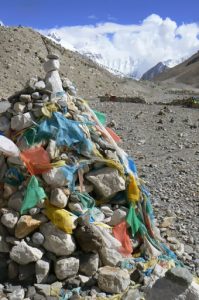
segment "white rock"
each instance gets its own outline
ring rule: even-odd
[[[36,262],[38,260],[42,258],[43,254],[44,253],[40,250],[34,247],[29,246],[26,242],[22,240],[20,243],[12,248],[10,254],[10,258],[14,261],[21,265],[25,265],[32,262]]]
[[[76,213],[82,214],[83,212],[83,211],[82,207],[80,203],[69,202],[68,206],[71,212]]]
[[[44,81],[39,81],[35,83],[35,89],[40,90],[46,89],[45,88],[46,86]]]
[[[51,190],[50,203],[55,206],[60,208],[64,208],[67,204],[68,200],[68,198],[65,194],[62,189],[58,188],[54,188],[56,189]]]
[[[33,92],[35,93],[31,93],[33,94],[31,95],[33,99],[37,100],[41,98],[40,94],[38,93],[40,92]]]
[[[52,140],[50,140],[48,145],[46,149],[46,150],[48,153],[51,160],[52,160],[59,156],[59,150],[57,146],[56,145],[56,141]]]
[[[32,126],[33,124],[32,122],[33,118],[31,114],[31,113],[28,112],[26,113],[15,116],[11,118],[11,128],[16,131],[19,131],[28,127]]]
[[[59,168],[54,168],[49,171],[45,173],[42,174],[42,176],[45,182],[52,187],[62,187],[67,186],[67,182],[68,184],[66,177],[64,175],[63,171]]]
[[[47,73],[47,74],[45,78],[46,86],[46,88],[49,90],[54,94],[61,92],[63,92],[63,90],[62,83],[60,78],[59,73],[58,71],[54,71]]]
[[[68,257],[70,258],[65,258],[57,260],[55,264],[55,273],[58,279],[61,280],[65,279],[69,277],[71,277],[77,274],[79,269],[79,259],[72,257]]]
[[[17,223],[19,217],[18,213],[14,211],[8,210],[8,212],[6,212],[6,213],[2,215],[1,219],[1,223],[8,228],[12,229],[13,228],[14,228]]]
[[[98,285],[101,290],[108,293],[113,293],[115,294],[120,293],[126,290],[130,283],[130,278],[129,274],[127,270],[121,270],[120,268],[116,268],[107,266],[99,269]]]
[[[50,262],[45,260],[38,260],[35,265],[35,270],[37,283],[45,283],[49,273],[50,269]]]
[[[45,239],[43,246],[48,251],[52,252],[58,256],[63,256],[72,254],[75,251],[76,247],[75,242],[73,236],[64,232],[56,227],[50,222],[41,225],[40,228],[41,233],[44,235]]]
[[[114,267],[118,265],[118,263],[122,261],[123,259],[122,255],[117,251],[115,249],[111,249],[103,247],[100,252],[100,258],[104,266],[112,266]]]
[[[17,102],[13,105],[15,106],[13,107],[15,111],[19,113],[23,113],[26,107],[26,105],[22,102]]]
[[[8,299],[11,300],[23,300],[25,295],[25,292],[23,288],[19,288],[21,289],[17,289],[12,292],[13,293],[8,294]]]
[[[113,216],[112,214],[111,219],[109,223],[107,223],[111,226],[113,226],[117,225],[123,221],[124,221],[127,215],[127,211],[129,211],[125,208],[119,208],[113,211]]]
[[[92,172],[87,173],[86,178],[89,181],[94,185],[96,192],[98,192],[102,197],[107,198],[111,197],[112,196],[118,192],[121,191],[125,190],[125,180],[119,174],[117,169],[109,168],[110,167],[106,167],[98,170],[90,171]]]

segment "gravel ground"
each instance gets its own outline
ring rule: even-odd
[[[139,175],[146,183],[151,193],[151,197],[156,217],[159,225],[165,217],[175,216],[175,220],[173,224],[167,228],[161,229],[163,235],[167,240],[171,237],[175,237],[184,245],[184,253],[181,258],[187,266],[199,276],[199,237],[198,233],[199,229],[199,179],[198,175],[199,171],[199,118],[198,109],[185,108],[174,106],[150,105],[142,104],[120,103],[92,101],[90,106],[102,112],[106,113],[108,122],[110,122],[114,125],[114,129],[123,141],[121,145],[134,159],[138,168]]]

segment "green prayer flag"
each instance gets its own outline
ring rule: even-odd
[[[93,111],[95,114],[97,118],[103,126],[104,125],[106,124],[106,115],[104,113],[96,111],[97,110],[93,110]]]
[[[24,198],[20,212],[21,214],[25,213],[30,209],[36,206],[38,202],[47,197],[46,196],[44,189],[41,187],[40,187],[37,179],[35,176],[31,176],[29,183],[27,187],[26,193]]]
[[[135,210],[133,206],[131,206],[128,213],[126,220],[127,222],[130,226],[132,231],[132,235],[134,236],[136,234],[140,227],[141,223],[141,222],[138,218],[136,214]]]

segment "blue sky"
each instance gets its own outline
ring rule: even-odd
[[[164,19],[164,18],[168,17],[175,21],[178,25],[183,23],[199,22],[199,0],[0,0],[0,20],[6,25],[17,25],[28,26],[41,29],[54,27],[93,24],[104,22],[114,22],[122,24],[138,24],[148,16],[155,13]]]

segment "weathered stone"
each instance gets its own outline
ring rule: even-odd
[[[95,170],[90,172],[86,175],[86,179],[91,182],[94,186],[96,191],[104,198],[108,198],[112,196],[116,193],[120,191],[125,190],[125,181],[119,174],[117,169],[109,168],[110,167],[106,167],[98,170]]]
[[[50,296],[51,289],[49,284],[34,284],[35,287],[38,292],[46,297],[49,296]]]
[[[55,273],[58,279],[61,280],[65,279],[69,277],[76,275],[79,269],[79,259],[72,257],[68,257],[70,258],[65,258],[57,260],[55,264]]]
[[[19,264],[23,265],[27,264],[31,262],[34,262],[38,260],[43,256],[43,252],[40,250],[36,248],[30,246],[24,241],[22,241],[12,248],[10,253],[10,257],[11,259]]]
[[[79,226],[79,227],[75,229],[74,234],[77,241],[79,245],[84,252],[90,252],[95,251],[93,252],[99,251],[99,249],[103,247],[103,244],[105,246],[103,239],[100,233],[97,231],[96,230],[95,226],[91,224],[84,224],[83,226]]]
[[[13,229],[17,223],[18,219],[18,213],[13,210],[6,210],[6,212],[2,215],[1,219],[1,223],[8,228]]]
[[[98,253],[82,253],[79,258],[80,258],[80,266],[79,268],[80,272],[88,276],[92,276],[93,275],[97,272],[99,264],[99,257]]]
[[[23,113],[25,111],[26,105],[22,102],[16,102],[14,105],[13,109],[18,113]]]
[[[24,215],[19,218],[21,219],[19,219],[15,229],[15,236],[20,239],[26,237],[28,235],[40,226],[41,222],[35,219],[34,219],[29,215]]]
[[[160,228],[166,228],[172,225],[174,222],[176,218],[177,217],[165,217],[163,221],[160,225]]]
[[[36,279],[38,284],[39,283],[46,283],[46,279],[47,280],[50,269],[50,262],[46,260],[38,260],[35,265]]]
[[[13,195],[17,190],[17,187],[15,187],[6,183],[5,182],[4,187],[3,198],[6,199],[7,199]],[[10,208],[12,208],[11,206]]]
[[[44,239],[45,239],[43,234],[39,232],[35,232],[32,236],[32,242],[36,245],[42,245],[44,243]]]
[[[122,296],[121,300],[139,300],[144,299],[140,293],[138,289],[133,289],[135,288],[131,289],[131,288]]]
[[[119,208],[113,211],[113,214],[112,214],[110,222],[107,223],[111,226],[119,225],[118,224],[120,223],[125,220],[125,219],[127,215],[128,209],[124,207],[120,207],[122,208]]]
[[[35,83],[35,89],[38,90],[44,90],[45,88],[45,82],[41,80]]]
[[[12,117],[11,120],[11,128],[16,131],[21,131],[21,130],[31,126],[32,124],[33,126],[33,115],[32,117],[31,113],[27,112],[27,113],[17,115]]]
[[[54,159],[59,156],[59,150],[57,146],[56,145],[56,141],[52,140],[50,140],[46,149],[47,153],[48,152],[50,159]]]
[[[68,200],[68,198],[65,194],[62,189],[58,188],[51,190],[50,203],[53,205],[60,208],[64,208],[67,204]]]
[[[11,105],[10,102],[5,100],[6,101],[0,101],[0,114],[1,114],[7,111],[8,109],[8,107],[9,109]]]
[[[100,250],[100,258],[104,266],[114,266],[114,267],[118,265],[118,263],[122,261],[123,259],[122,255],[117,251],[116,250],[111,248],[111,249],[104,247]]]
[[[156,281],[152,288],[148,289],[146,293],[146,299],[149,300],[160,300],[158,299],[167,300],[198,300],[199,298],[199,286],[193,282],[190,285],[190,279],[191,279],[189,275],[181,276],[184,278],[180,278],[180,274],[179,274],[182,268],[181,269],[180,267],[178,272],[174,271],[175,274],[170,274],[174,272],[173,271],[168,274],[166,272],[166,277],[161,278]]]
[[[5,132],[7,132],[10,128],[10,123],[9,119],[5,116],[0,116],[0,131]]]
[[[51,286],[51,296],[53,297],[57,297],[57,299],[60,295],[60,291],[63,285],[62,282],[56,281],[52,283]]]
[[[62,84],[59,74],[60,73],[56,70],[54,70],[46,74],[45,80],[46,86],[46,88],[54,94],[56,95],[58,93],[63,92]]]
[[[31,216],[38,215],[41,211],[42,210],[38,207],[33,207],[35,208],[31,208],[29,211],[29,213]]]
[[[68,184],[66,177],[65,178],[64,174],[60,168],[54,168],[49,171],[45,173],[42,174],[42,176],[45,182],[52,187],[63,187],[67,186],[67,182]]]
[[[51,72],[57,70],[59,70],[60,64],[58,59],[50,59],[44,63],[44,70],[46,73]]]
[[[101,290],[108,293],[120,293],[124,291],[129,286],[130,282],[130,278],[129,274],[127,270],[122,270],[119,268],[115,268],[107,266],[99,269],[98,285]]]
[[[27,103],[31,102],[31,95],[27,94],[23,94],[19,96],[21,97],[19,98],[21,102],[23,102]]]
[[[8,201],[8,207],[15,210],[15,211],[19,212],[22,205],[23,199],[24,197],[22,193],[18,191],[18,192],[15,193],[11,195],[11,196]]]
[[[40,92],[36,92],[32,93],[31,97],[36,100],[40,99],[41,97],[39,93]]]
[[[8,294],[8,299],[11,300],[23,300],[25,295],[25,292],[23,288],[19,288],[21,289],[17,289],[12,292],[13,293]]]
[[[50,251],[58,256],[70,255],[71,254],[75,251],[76,247],[75,242],[72,235],[66,233],[56,227],[50,222],[41,225],[40,228],[41,233],[44,235],[45,239],[43,246],[46,250]]]
[[[175,267],[166,272],[166,278],[170,279],[173,282],[175,282],[179,284],[187,286],[190,285],[193,279],[193,275],[188,271],[188,269],[181,267]]]

